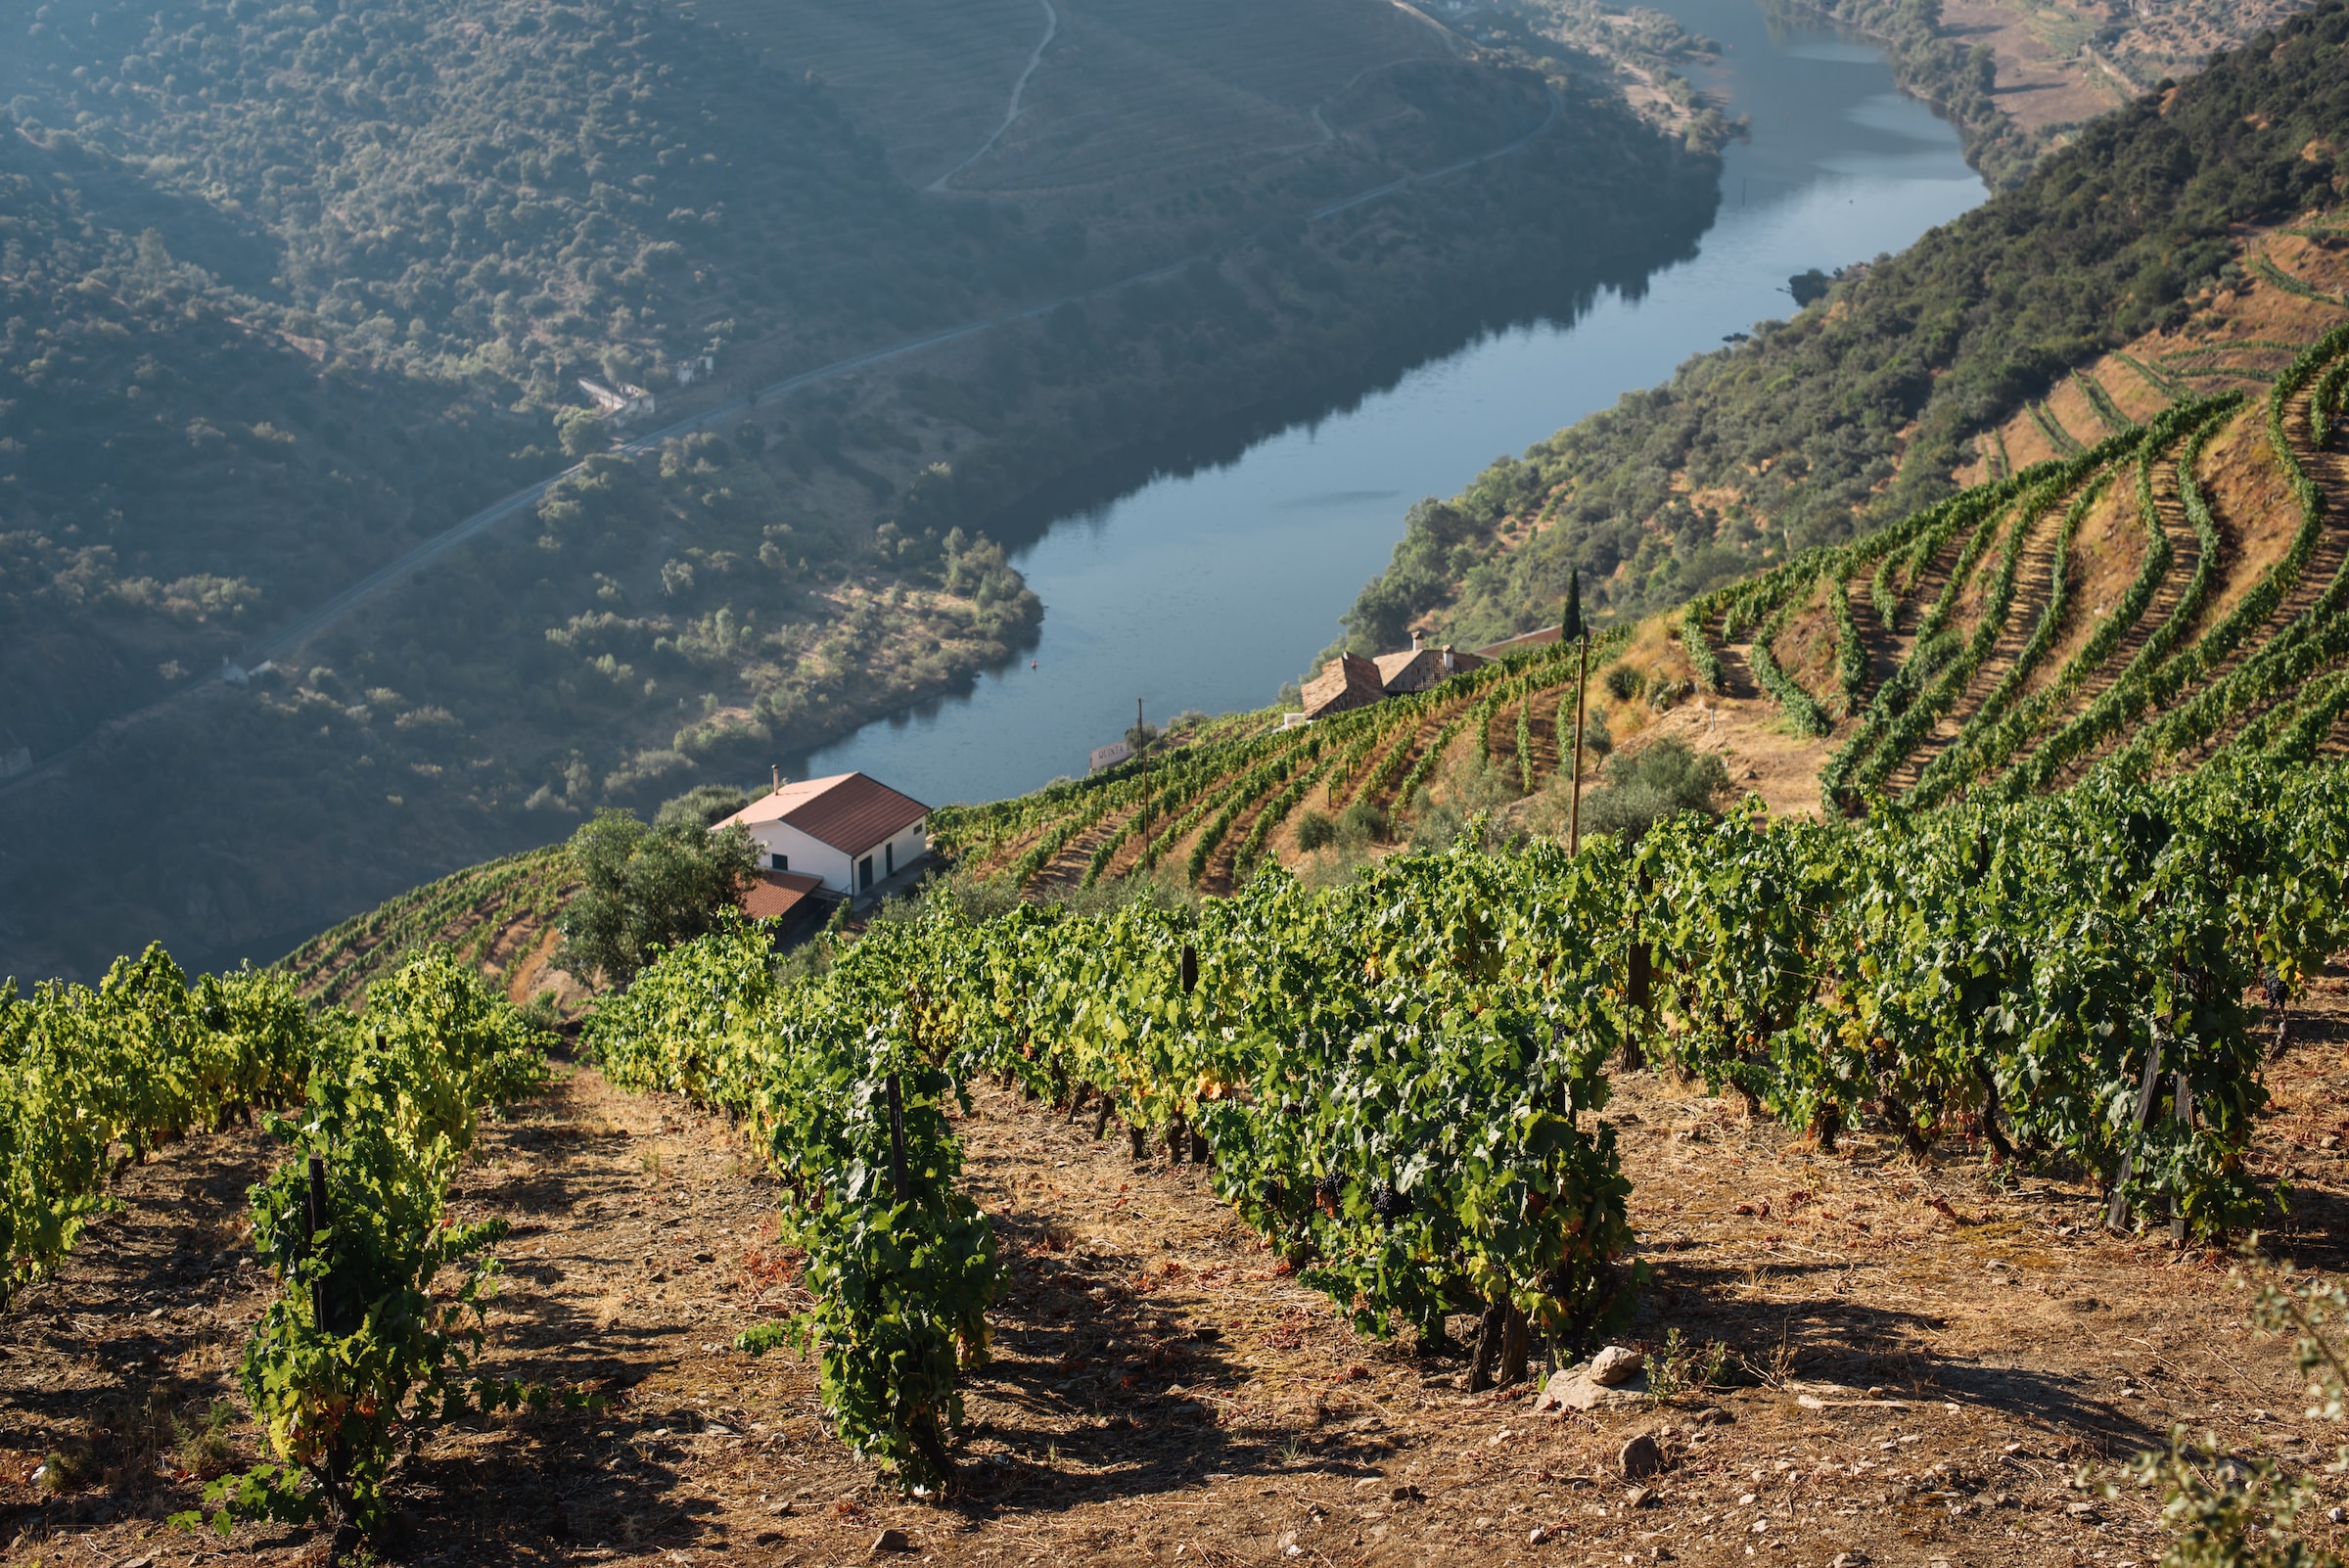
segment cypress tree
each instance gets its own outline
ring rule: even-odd
[[[1583,617],[1579,584],[1579,569],[1571,569],[1561,623],[1560,641],[1569,643],[1579,640],[1586,635],[1588,629]]]

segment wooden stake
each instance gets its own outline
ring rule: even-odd
[[[891,1147],[893,1183],[895,1195],[902,1202],[908,1197],[903,1117],[899,1078],[894,1071],[886,1077],[885,1085],[891,1128]]]
[[[2146,1124],[2157,1089],[2161,1058],[2160,1039],[2155,1036],[2149,1046],[2149,1052],[2142,1079],[2140,1095],[2133,1123],[2135,1133],[2142,1134]],[[2107,1228],[2119,1229],[2130,1212],[2124,1188],[2133,1172],[2135,1149],[2134,1144],[2124,1155],[2106,1217]]]
[[[312,1152],[307,1159],[307,1224],[309,1250],[313,1256],[320,1250],[320,1237],[331,1225],[331,1214],[324,1164],[321,1155]],[[312,1287],[314,1324],[321,1333],[337,1333],[338,1325],[332,1321],[332,1270],[322,1270],[313,1278]]]
[[[1580,639],[1579,667],[1574,728],[1573,761],[1570,801],[1569,856],[1579,853],[1579,807],[1582,782],[1583,749],[1587,685],[1589,641],[1587,635]]]
[[[2177,1121],[2190,1129],[2194,1119],[2192,1091],[2188,1072],[2182,1068],[2175,1075],[2175,1091],[2174,1114]],[[2187,1219],[2178,1204],[2178,1198],[2174,1193],[2171,1199],[2172,1216],[2171,1236],[2174,1245],[2183,1245],[2187,1238]]]

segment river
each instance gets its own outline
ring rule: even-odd
[[[970,689],[869,723],[843,741],[790,761],[794,777],[862,769],[930,804],[1003,798],[1084,769],[1088,749],[1118,739],[1140,703],[1153,722],[1189,708],[1214,713],[1264,706],[1342,631],[1338,619],[1387,561],[1408,507],[1423,496],[1455,494],[1495,455],[1516,452],[1635,390],[1667,380],[1678,363],[1761,320],[1789,314],[1788,277],[1895,252],[1986,199],[1982,182],[1963,162],[1955,129],[1894,88],[1889,65],[1874,47],[1836,32],[1770,25],[1753,0],[1649,0],[1725,48],[1719,64],[1691,74],[1753,130],[1726,153],[1721,210],[1693,258],[1655,273],[1636,294],[1603,294],[1576,321],[1537,323],[1486,336],[1335,414],[1271,435],[1223,467],[1159,478],[1111,502],[1056,520],[1012,556],[1046,608],[1038,646],[1010,669],[981,675]]]

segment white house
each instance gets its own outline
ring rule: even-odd
[[[760,870],[819,877],[824,893],[851,898],[915,864],[928,853],[925,806],[858,771],[787,784],[778,780],[774,790],[715,826],[742,825],[756,843]]]
[[[639,386],[623,383],[617,389],[591,379],[578,379],[577,386],[606,420],[616,427],[650,415],[657,410],[657,396]]]

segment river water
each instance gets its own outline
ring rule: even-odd
[[[1495,455],[1515,452],[1635,390],[1665,381],[1681,361],[1791,307],[1787,278],[1897,251],[1986,198],[1950,126],[1894,88],[1889,65],[1872,46],[1833,32],[1769,25],[1754,0],[1648,0],[1726,48],[1718,67],[1694,71],[1696,81],[1752,122],[1752,138],[1727,151],[1721,210],[1694,257],[1653,274],[1635,298],[1604,293],[1577,321],[1540,323],[1486,336],[1340,412],[1262,439],[1229,465],[1155,480],[1114,501],[1057,520],[1012,557],[1046,608],[1038,646],[1009,669],[981,675],[970,689],[872,722],[843,741],[791,762],[793,777],[862,769],[930,804],[1003,798],[1084,769],[1088,749],[1118,739],[1141,703],[1153,722],[1189,708],[1215,713],[1265,706],[1341,632],[1339,618],[1388,559],[1408,507],[1423,496],[1455,494]]]

